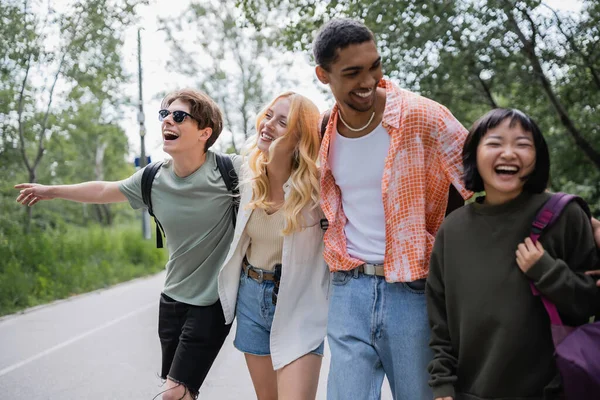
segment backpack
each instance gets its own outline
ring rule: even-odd
[[[566,398],[570,400],[595,400],[600,399],[600,321],[583,325],[578,327],[570,327],[563,324],[555,305],[542,295],[532,283],[530,283],[533,294],[540,297],[550,318],[552,335],[555,348],[555,357],[558,369],[561,375]],[[569,202],[574,201],[580,204],[589,217],[591,215],[588,205],[579,197],[563,193],[554,193],[534,218],[530,235],[531,240],[535,243],[541,234],[555,222]]]
[[[332,109],[328,109],[323,115],[323,116],[320,128],[320,139],[322,142],[331,114]],[[329,226],[328,219],[324,218],[320,220],[320,226],[323,231],[327,230]]]
[[[156,225],[156,244],[157,248],[163,248],[163,242],[162,235],[166,236],[163,228],[159,221],[156,217],[153,212],[151,197],[151,192],[153,181],[157,173],[163,164],[163,161],[157,161],[145,167],[142,176],[141,184],[142,198],[143,202],[146,206],[149,214],[153,217]],[[235,228],[237,214],[239,206],[239,199],[238,178],[231,159],[228,155],[215,153],[216,157],[217,166],[228,191],[232,194],[232,221]]]

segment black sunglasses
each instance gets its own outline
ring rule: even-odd
[[[183,122],[186,116],[190,117],[191,119],[195,119],[193,116],[188,113],[184,111],[178,110],[172,112],[166,109],[162,109],[158,111],[159,117],[159,121],[162,121],[161,122],[171,114],[173,115],[173,121],[179,124]]]

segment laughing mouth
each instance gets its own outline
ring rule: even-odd
[[[357,91],[351,92],[356,95],[358,95],[357,96],[365,99],[369,97],[370,97],[373,92],[373,90],[368,90],[370,91],[362,92],[355,92]]]
[[[497,165],[494,170],[497,174],[506,175],[515,175],[519,172],[520,168],[516,166],[512,165]]]
[[[271,141],[275,140],[275,138],[265,132],[261,132],[260,136],[262,140]]]
[[[163,133],[164,140],[168,141],[175,140],[179,138],[179,135],[171,131],[165,130]]]

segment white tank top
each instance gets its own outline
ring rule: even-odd
[[[329,164],[336,183],[341,190],[342,206],[347,219],[345,227],[345,233],[347,240],[347,250],[350,256],[369,263],[383,263],[385,252],[385,218],[382,197],[382,182],[384,167],[390,144],[390,135],[380,123],[372,132],[359,138],[348,138],[341,135],[336,131],[330,145]]]

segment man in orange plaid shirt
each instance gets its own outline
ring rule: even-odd
[[[418,400],[433,399],[428,383],[427,366],[432,357],[428,346],[429,330],[424,291],[429,261],[435,235],[445,215],[451,184],[465,199],[471,194],[463,187],[461,151],[468,131],[440,104],[400,88],[383,77],[380,57],[372,32],[360,22],[347,19],[335,19],[326,24],[319,32],[313,44],[318,79],[329,86],[336,100],[328,121],[321,148],[321,172],[322,208],[330,224],[325,236],[325,258],[332,272],[332,284],[328,325],[328,342],[332,353],[327,396],[329,400],[379,399],[384,375],[388,378],[395,399]]]

